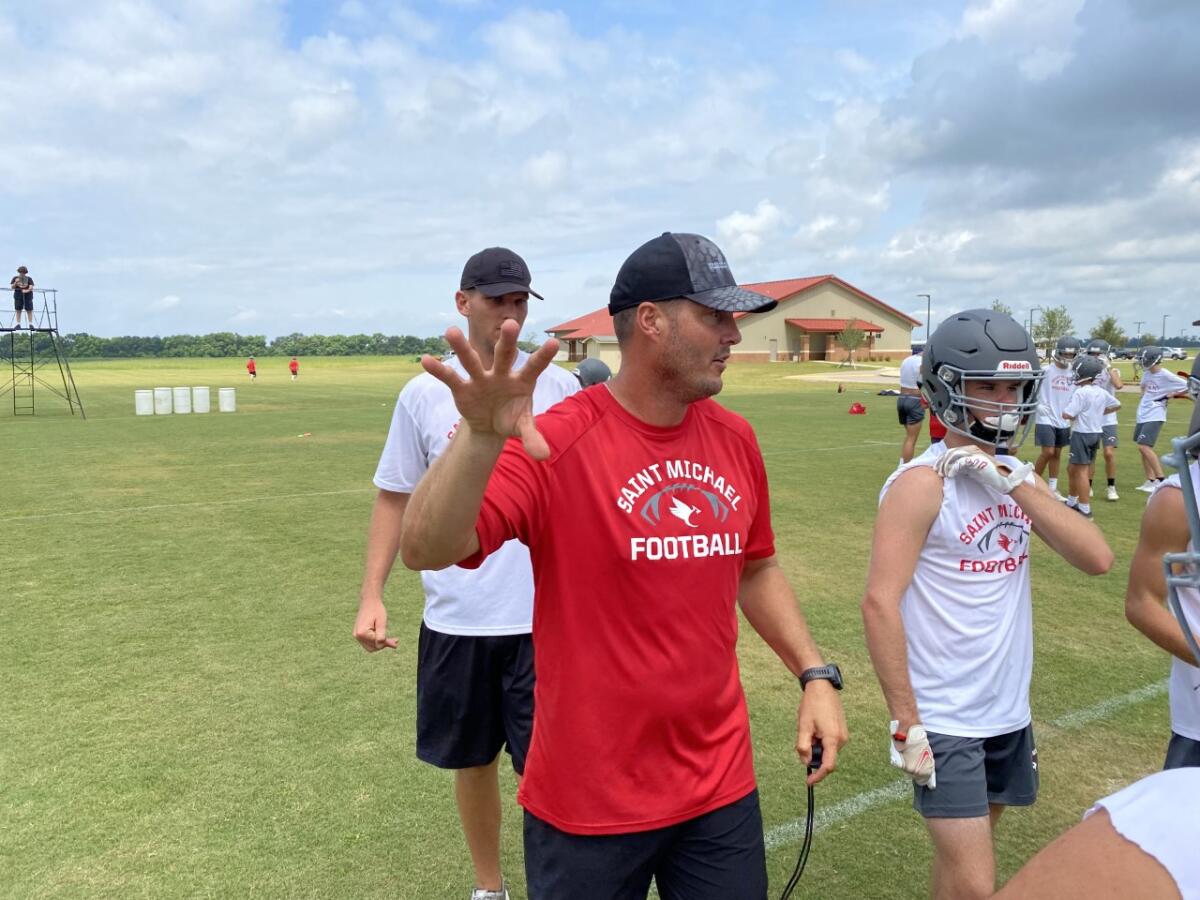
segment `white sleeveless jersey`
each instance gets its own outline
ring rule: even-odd
[[[1061,417],[1075,390],[1073,370],[1069,367],[1061,368],[1054,362],[1044,368],[1044,376],[1039,389],[1038,404],[1035,425],[1049,425],[1056,428],[1068,427],[1070,423]]]
[[[1172,664],[1169,682],[1169,694],[1172,731],[1184,737],[1200,741],[1200,669],[1172,656]],[[1200,592],[1193,588],[1181,587],[1178,591],[1186,614],[1193,627],[1200,628]],[[1179,474],[1174,474],[1158,485],[1155,492],[1168,487],[1181,488]],[[1192,462],[1191,473],[1194,485],[1200,484],[1200,465]],[[1189,541],[1188,550],[1192,551],[1193,547]]]
[[[1088,817],[1102,808],[1107,811],[1114,830],[1154,859],[1171,875],[1183,900],[1200,900],[1200,859],[1197,855],[1197,837],[1200,833],[1200,768],[1186,767],[1153,773],[1118,792],[1097,802],[1083,817]]]
[[[944,479],[942,504],[923,547],[900,607],[906,633],[910,679],[923,726],[934,732],[965,737],[990,737],[1021,729],[1030,723],[1029,691],[1032,669],[1032,624],[1029,567],[1031,522],[1010,496],[995,491],[966,476]],[[880,502],[895,479],[908,468],[934,465],[947,448],[940,441],[908,464],[897,469],[881,489]],[[1015,469],[1021,463],[1010,456],[997,456],[997,461]]]
[[[899,369],[899,383],[901,388],[915,389],[919,388],[922,359],[921,354],[914,354],[904,359],[901,363]]]
[[[533,596],[532,566],[528,549],[517,540],[510,540],[476,569],[469,570],[456,566],[421,573],[425,596],[424,621],[428,628],[442,633],[471,636],[519,634],[531,632]],[[426,372],[411,379],[400,392],[386,443],[373,482],[381,489],[409,495],[435,459],[445,451],[461,419],[449,388]],[[533,412],[538,415],[581,388],[574,376],[560,367],[551,365],[538,377],[533,396]],[[446,362],[462,378],[469,378],[456,356]],[[518,369],[526,363],[529,355],[520,351],[513,367]]]
[[[1095,378],[1093,383],[1097,386],[1103,388],[1111,397],[1116,398],[1116,389],[1113,385],[1111,377],[1109,365],[1106,363],[1104,370]],[[1105,415],[1103,423],[1103,426],[1118,425],[1118,416],[1116,411]]]

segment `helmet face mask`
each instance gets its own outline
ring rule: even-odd
[[[1196,661],[1195,665],[1200,666],[1200,647],[1196,635],[1196,623],[1190,622],[1179,591],[1182,587],[1200,591],[1200,554],[1196,548],[1200,547],[1200,510],[1197,505],[1195,486],[1192,477],[1191,461],[1200,453],[1200,430],[1193,429],[1189,438],[1178,438],[1173,441],[1173,453],[1162,460],[1178,469],[1189,529],[1190,541],[1188,549],[1183,552],[1165,554],[1163,559],[1168,595],[1168,605],[1182,629],[1185,639]],[[1197,419],[1193,416],[1193,427]]]
[[[1160,363],[1163,357],[1163,351],[1162,347],[1148,346],[1143,348],[1138,355],[1138,360],[1144,369],[1149,369]]]
[[[1018,448],[1032,428],[1035,419],[1039,386],[1043,376],[1037,351],[1026,331],[1009,316],[990,310],[968,310],[946,319],[926,344],[921,371],[921,390],[932,410],[948,429],[979,443],[1010,452]],[[981,396],[971,386],[981,383],[995,384],[1017,382],[1017,397],[1011,401],[1000,401]]]
[[[1068,365],[1074,361],[1079,357],[1082,347],[1081,343],[1078,339],[1071,336],[1064,336],[1059,338],[1056,342],[1053,354],[1053,359],[1061,365]]]

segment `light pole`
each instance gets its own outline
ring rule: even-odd
[[[925,298],[927,302],[926,333],[925,343],[928,344],[930,333],[930,319],[931,297],[930,293],[919,293],[915,296]]]
[[[1041,307],[1034,306],[1030,311],[1029,316],[1029,332],[1031,340],[1034,340],[1036,346],[1036,341],[1033,336],[1034,326],[1034,313],[1038,311],[1043,311],[1045,310]]]
[[[1163,314],[1162,319],[1161,340],[1164,345],[1165,343],[1165,323],[1170,314]]]
[[[1134,344],[1140,344],[1142,335],[1141,328],[1144,323],[1145,325],[1145,320],[1135,320],[1135,329]]]

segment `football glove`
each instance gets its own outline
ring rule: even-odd
[[[935,789],[936,783],[935,762],[924,727],[920,725],[912,725],[905,734],[898,732],[899,722],[893,719],[890,724],[891,739],[889,745],[891,765],[900,769],[910,776],[917,785]]]
[[[1023,463],[1007,475],[1001,472],[994,458],[976,447],[958,447],[945,452],[935,465],[935,470],[942,478],[968,477],[1003,494],[1008,494],[1025,481],[1034,466],[1030,463]]]

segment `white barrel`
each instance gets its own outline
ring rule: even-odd
[[[141,416],[153,415],[155,407],[153,391],[149,390],[135,390],[135,414]]]
[[[177,414],[190,414],[192,411],[191,392],[189,387],[175,387],[173,390],[173,411]]]
[[[218,405],[219,411],[223,413],[228,412],[232,413],[236,411],[235,388],[220,388],[218,391]]]
[[[172,389],[168,387],[158,387],[154,389],[154,412],[158,415],[172,414]]]
[[[192,409],[194,413],[210,413],[210,388],[206,386],[195,386],[191,388],[192,394]]]

